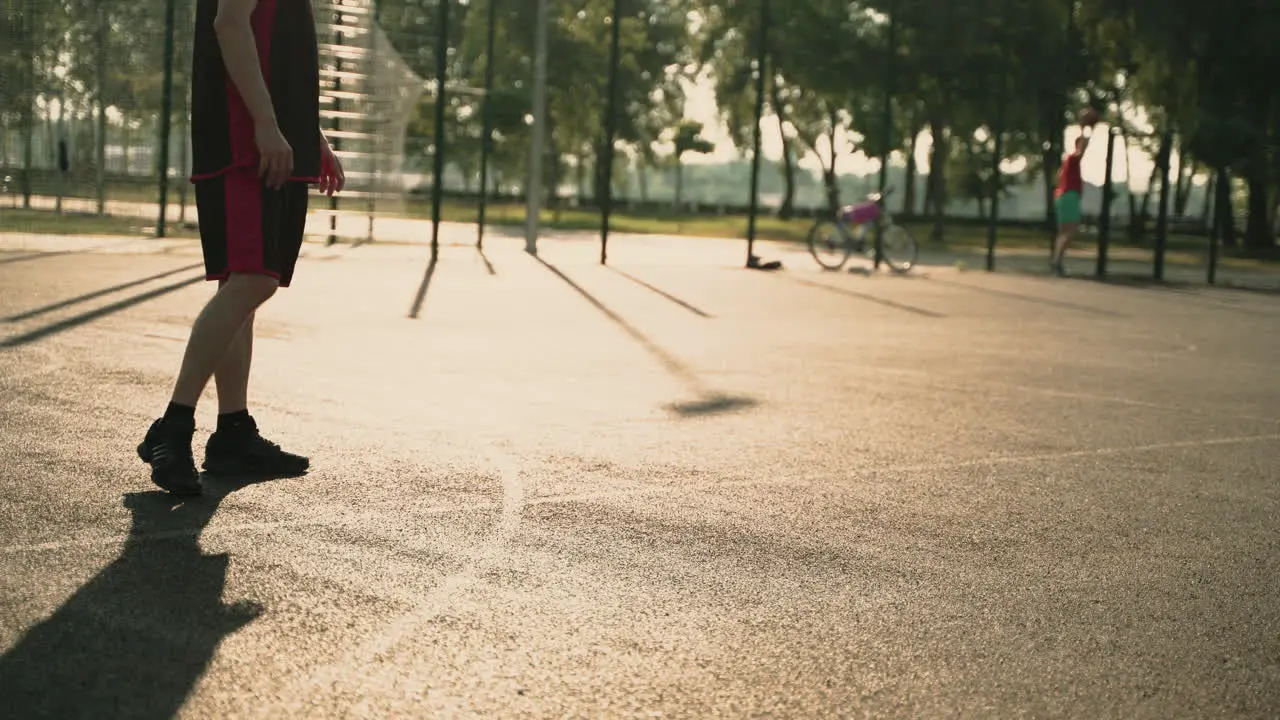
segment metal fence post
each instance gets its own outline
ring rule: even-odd
[[[439,0],[437,16],[438,25],[436,55],[436,85],[437,95],[435,111],[435,121],[433,169],[432,216],[433,227],[431,249],[433,260],[438,256],[443,192],[444,157],[445,135],[444,131],[446,95],[445,86],[447,75],[449,31],[448,25],[450,0]]]
[[[159,178],[158,217],[156,231],[156,236],[163,239],[166,235],[167,210],[169,175],[169,156],[171,133],[175,20],[176,0],[167,0],[165,10],[165,28],[163,70],[162,103],[160,121],[159,155],[158,172]]]
[[[486,63],[484,81],[484,93],[482,110],[483,120],[480,177],[480,194],[478,206],[477,231],[477,248],[482,250],[485,230],[488,193],[488,171],[493,142],[493,123],[492,92],[495,70],[494,56],[495,50],[496,15],[498,0],[489,0],[488,5],[486,48]]]
[[[994,148],[991,171],[991,191],[986,264],[986,270],[991,273],[995,270],[1002,182],[1001,168],[1004,150],[1004,140],[1008,95],[1008,85],[1006,69],[1008,62],[1008,38],[1007,27],[1010,3],[1006,0],[1003,4],[1003,14],[1001,22],[1001,59],[997,100],[996,122],[993,129],[994,139]]]
[[[547,103],[547,86],[548,0],[537,0],[537,12],[533,88],[533,123],[526,193],[526,252],[536,256],[541,207],[543,155],[545,150]]]
[[[758,37],[754,135],[752,168],[750,186],[750,204],[747,235],[748,245],[747,267],[754,267],[756,263],[754,249],[757,227],[759,181],[762,146],[762,122],[764,103],[765,81],[768,62],[768,50],[769,0],[761,0],[760,28]]]
[[[617,87],[620,58],[620,33],[622,4],[621,0],[614,0],[611,26],[611,43],[608,85],[608,92],[603,151],[603,166],[597,170],[601,195],[601,248],[600,261],[602,265],[607,263],[607,251],[612,205],[612,182],[617,116]]]
[[[1213,187],[1213,207],[1211,225],[1209,235],[1209,254],[1207,276],[1207,282],[1211,285],[1216,284],[1216,276],[1218,261],[1220,241],[1225,222],[1232,221],[1222,216],[1224,209],[1220,201],[1221,195],[1217,185]],[[1224,168],[1217,173],[1216,183],[1220,185],[1225,183],[1229,185],[1230,181],[1228,169]]]
[[[26,91],[22,106],[23,144],[23,164],[22,181],[23,203],[24,209],[31,209],[32,184],[33,146],[35,128],[34,109],[36,98],[36,73],[35,69],[36,59],[34,8],[35,0],[27,0],[24,6],[23,19],[24,38],[26,45],[27,66],[26,71]]]
[[[1161,186],[1159,204],[1159,213],[1157,223],[1153,273],[1155,281],[1163,281],[1168,224],[1170,173],[1173,133],[1171,128],[1165,130],[1162,142],[1164,151],[1160,158]]]
[[[96,7],[97,27],[95,33],[96,122],[97,130],[95,160],[95,190],[97,206],[97,215],[105,215],[106,193],[106,147],[107,143],[106,92],[106,55],[108,28],[107,9],[106,3],[99,2]]]
[[[888,32],[884,106],[883,111],[883,144],[879,177],[879,188],[882,198],[887,189],[889,160],[891,155],[893,112],[892,102],[895,94],[896,74],[897,38],[896,1],[888,8]],[[874,266],[877,271],[884,260],[883,249],[883,224],[877,222],[874,239]]]
[[[1104,278],[1107,272],[1109,245],[1111,226],[1114,188],[1113,173],[1116,135],[1113,128],[1109,126],[1107,133],[1107,146],[1101,215],[1099,220],[1098,243],[1096,271],[1096,277]]]

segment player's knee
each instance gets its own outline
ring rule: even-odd
[[[225,289],[245,298],[255,305],[259,305],[265,302],[275,294],[279,287],[279,281],[275,278],[267,275],[245,274],[233,274],[226,282]]]

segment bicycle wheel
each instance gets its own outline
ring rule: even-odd
[[[911,232],[904,227],[895,224],[887,226],[883,229],[882,248],[883,258],[894,272],[905,273],[911,270],[918,261],[918,249],[916,241]]]
[[[819,265],[828,270],[838,270],[847,262],[850,252],[849,242],[844,231],[836,222],[829,220],[819,220],[811,229],[808,236],[809,251]]]

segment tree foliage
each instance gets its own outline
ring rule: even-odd
[[[825,186],[829,205],[839,205],[840,164],[857,153],[914,164],[917,140],[928,145],[924,209],[940,222],[953,197],[984,200],[1016,179],[991,171],[998,161],[1024,168],[1017,180],[1036,177],[1045,185],[1047,221],[1052,222],[1051,188],[1075,114],[1088,103],[1104,111],[1104,121],[1122,129],[1125,146],[1161,157],[1160,138],[1170,132],[1181,169],[1175,182],[1185,199],[1192,168],[1231,178],[1245,203],[1247,243],[1270,247],[1280,170],[1280,86],[1266,72],[1280,63],[1280,3],[1269,0],[1205,3],[1188,0],[771,0],[765,16],[765,0],[621,0],[616,131],[619,157],[639,167],[668,167],[688,115],[686,91],[697,77],[710,80],[728,141],[744,156],[754,144],[756,79],[763,70],[766,114],[776,120],[773,147],[783,147],[784,214],[790,213],[795,190],[816,179]],[[10,138],[47,118],[50,98],[61,96],[85,115],[101,100],[119,127],[153,128],[160,108],[164,0],[0,0],[0,123]],[[520,183],[527,160],[536,2],[499,2],[492,59],[485,50],[491,0],[451,0],[446,135],[450,165],[467,179],[476,177],[483,139],[483,76],[492,62],[493,173],[500,183]],[[575,171],[581,187],[600,192],[601,172],[613,0],[550,0],[548,186],[553,193]],[[435,76],[438,0],[378,0],[376,18],[399,53],[424,82]],[[411,164],[424,165],[433,149],[435,93],[426,92],[410,126]],[[180,3],[176,83],[185,88],[190,3]],[[756,67],[762,31],[767,32],[767,65]],[[1002,158],[994,158],[996,133],[1002,137]],[[916,208],[912,183],[903,201]]]

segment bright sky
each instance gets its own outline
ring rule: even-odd
[[[687,93],[686,116],[703,123],[706,128],[704,136],[715,144],[716,152],[705,156],[691,155],[686,158],[687,163],[719,163],[733,160],[738,157],[726,129],[719,119],[712,81],[702,76],[696,83],[686,85]],[[1130,172],[1132,176],[1131,191],[1145,193],[1154,164],[1153,159],[1139,149],[1131,148],[1128,154],[1129,168],[1119,154],[1114,162],[1113,181],[1122,185]],[[1104,182],[1106,154],[1105,134],[1109,126],[1100,122],[1095,129],[1096,142],[1090,143],[1082,163],[1082,173],[1086,181],[1099,185]],[[766,115],[762,124],[764,132],[762,141],[764,156],[772,160],[781,159],[781,149],[776,118]],[[839,159],[839,171],[857,174],[878,172],[878,159],[869,159],[860,153],[842,155]],[[927,130],[917,143],[916,158],[921,172],[928,172],[932,142]],[[820,171],[818,159],[810,154],[801,160],[801,165],[814,171]],[[1076,127],[1068,130],[1064,147],[1070,147],[1080,130]],[[1017,172],[1022,168],[1023,162],[1006,164],[1006,171]],[[1146,125],[1145,118],[1137,115],[1134,119],[1139,128]],[[1176,152],[1173,161],[1173,172],[1179,170]]]

